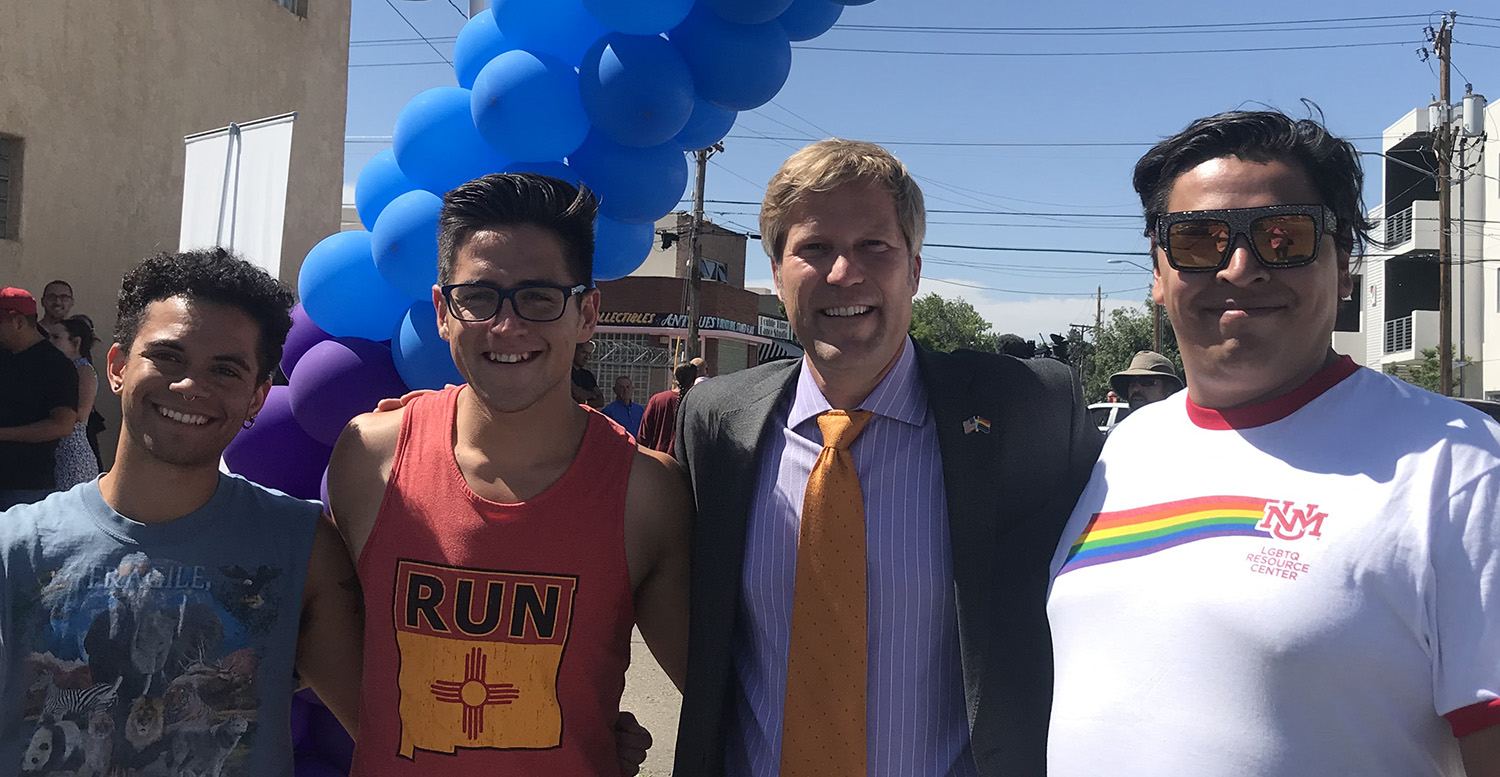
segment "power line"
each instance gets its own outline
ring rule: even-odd
[[[838,25],[833,29],[841,31],[888,33],[955,34],[994,36],[1111,36],[1188,34],[1200,36],[1206,34],[1265,33],[1264,26],[1248,26],[1256,23],[1241,23],[1232,27],[1227,25],[1212,29],[1193,29],[1191,25],[1132,28],[1056,28],[998,27],[976,28],[927,26],[914,27],[882,25]],[[1302,23],[1288,23],[1277,28],[1277,32],[1322,32],[1369,29],[1410,28],[1411,22],[1352,24],[1333,26],[1294,26]]]
[[[441,58],[445,64],[452,65],[452,62],[429,40],[418,29],[391,0],[386,0],[387,5],[408,25],[417,36],[427,43],[432,50]]]
[[[1292,25],[1307,24],[1326,24],[1404,19],[1429,19],[1429,14],[1401,14],[1393,15],[1329,18],[1320,19],[1209,23],[1158,25],[1094,26],[983,27],[971,28],[941,27],[907,27],[890,25],[844,24],[835,25],[837,29],[850,29],[913,30],[920,31],[969,29],[981,31],[1164,31],[1173,29],[1200,30],[1239,27],[1275,27],[1279,29]],[[1467,15],[1463,18],[1490,19],[1480,16]]]
[[[823,46],[797,45],[793,49],[818,51],[854,53],[974,57],[1094,57],[1253,53],[1359,48],[1421,45],[1424,41],[1379,41],[1354,43],[1269,47],[1121,51],[1022,52],[1002,51],[981,52]]]

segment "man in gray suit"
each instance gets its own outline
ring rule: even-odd
[[[1045,609],[1049,557],[1100,448],[1075,376],[1059,362],[969,352],[933,353],[914,345],[907,333],[920,277],[925,214],[921,192],[902,162],[874,144],[827,139],[797,152],[770,181],[761,213],[761,228],[779,295],[806,353],[804,360],[769,364],[706,382],[683,399],[675,453],[690,475],[696,499],[689,664],[674,772],[678,777],[824,774],[1042,775],[1052,686],[1051,644]],[[848,501],[863,505],[863,563],[849,564],[865,593],[854,607],[793,595],[818,574],[806,549],[823,516],[808,481],[828,455],[851,457],[860,487]],[[852,643],[855,670],[823,674],[794,671],[808,623],[835,652]],[[797,700],[848,698],[836,675],[857,675],[853,715]],[[824,438],[825,418],[858,416],[853,444]],[[806,740],[805,729],[831,723],[837,733]]]

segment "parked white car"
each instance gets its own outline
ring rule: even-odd
[[[1118,402],[1101,402],[1088,405],[1088,410],[1094,422],[1100,431],[1107,433],[1130,413],[1131,409],[1128,403]]]

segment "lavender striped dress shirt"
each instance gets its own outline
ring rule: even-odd
[[[875,414],[851,448],[864,497],[867,542],[868,648],[867,723],[868,775],[896,777],[964,777],[975,774],[965,712],[946,505],[938,440],[910,338],[896,364],[860,407]],[[767,442],[760,454],[756,491],[749,517],[734,658],[737,680],[734,724],[728,735],[726,772],[732,777],[773,777],[778,774],[800,515],[808,478],[823,442],[815,417],[830,407],[803,361],[790,409],[772,417]]]

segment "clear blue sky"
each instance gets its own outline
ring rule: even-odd
[[[1332,131],[1353,139],[1362,150],[1378,151],[1381,130],[1438,93],[1435,61],[1423,63],[1417,53],[1437,10],[1397,0],[1339,0],[1317,4],[1276,0],[1254,4],[1165,1],[1142,5],[1101,0],[1000,3],[989,0],[879,0],[846,9],[837,27],[814,41],[795,45],[792,75],[773,103],[741,114],[723,153],[711,159],[707,183],[710,218],[731,228],[755,232],[757,207],[730,203],[759,201],[764,183],[787,155],[810,140],[833,135],[885,143],[909,165],[923,185],[930,216],[921,291],[970,300],[999,330],[1029,337],[1093,321],[1096,289],[1103,288],[1105,308],[1137,303],[1145,297],[1148,273],[1110,258],[1147,262],[1130,175],[1135,160],[1155,141],[1198,117],[1223,110],[1270,105],[1303,116],[1302,98],[1318,103]],[[449,58],[467,0],[353,0],[347,134],[352,138],[388,138],[397,112],[412,96],[429,87],[454,84],[452,68],[437,62]],[[1453,92],[1472,79],[1476,90],[1500,101],[1500,10],[1488,0],[1461,14],[1455,33]],[[363,163],[386,143],[353,141],[346,146],[345,182],[351,187]],[[752,241],[748,284],[769,286],[769,265]],[[1376,157],[1367,157],[1367,202],[1378,202],[1380,172]],[[1015,250],[1030,248],[1137,252],[1124,257]],[[964,28],[974,33],[919,31],[922,27]],[[931,244],[986,246],[1004,250],[935,247]],[[1005,215],[1016,212],[1071,215]]]

